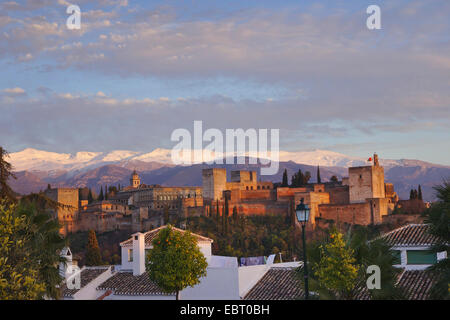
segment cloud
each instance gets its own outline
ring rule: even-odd
[[[203,120],[209,128],[281,128],[282,143],[309,145],[325,141],[330,145],[342,145],[345,140],[377,136],[384,132],[395,134],[413,134],[433,129],[445,134],[445,126],[450,127],[450,51],[448,14],[450,5],[449,1],[413,1],[385,4],[382,8],[382,30],[370,31],[365,27],[365,10],[312,5],[293,10],[284,8],[229,10],[221,15],[207,9],[191,17],[168,6],[147,9],[124,1],[104,0],[91,10],[82,8],[82,30],[68,31],[61,16],[37,14],[0,16],[0,59],[18,67],[31,65],[43,73],[35,73],[37,79],[43,79],[55,72],[77,73],[98,81],[90,93],[75,93],[68,87],[55,92],[45,89],[38,98],[10,100],[0,106],[6,116],[0,119],[0,136],[6,134],[17,144],[59,145],[82,150],[85,145],[129,149],[131,140],[136,149],[168,145],[171,129],[190,128],[193,120]],[[192,96],[188,93],[179,98],[163,93],[149,95],[146,87],[129,89],[127,80],[160,81],[170,87],[195,83],[192,87]],[[239,99],[230,97],[229,92],[243,90],[251,85],[262,89]],[[125,92],[105,80],[120,78]],[[22,122],[28,130],[19,130],[11,126],[13,120]],[[219,83],[216,87],[204,92],[201,83]],[[220,83],[219,78],[231,79],[229,83]],[[264,88],[277,88],[263,94]],[[39,86],[52,87],[44,81]]]
[[[17,96],[26,95],[26,94],[25,90],[19,87],[14,87],[16,88],[7,88],[3,89],[3,92],[8,95]]]

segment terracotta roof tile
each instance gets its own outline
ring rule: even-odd
[[[120,271],[122,272],[118,272],[107,280],[97,287],[97,290],[109,290],[113,291],[115,295],[173,295],[168,293],[163,292],[155,283],[150,280],[148,275],[146,272],[139,276],[133,276],[132,272]]]
[[[297,277],[296,272],[296,268],[281,268],[271,267],[266,273],[246,295],[243,300],[293,300],[302,299],[304,296],[301,283]]]
[[[429,298],[431,288],[435,282],[435,278],[429,273],[424,270],[411,270],[407,271],[404,271],[400,278],[397,285],[404,289],[404,292],[408,300],[425,300]]]
[[[68,289],[66,283],[64,283],[61,287],[62,291],[62,295],[65,297],[71,297],[76,294],[79,290],[95,279],[107,270],[110,267],[97,267],[93,268],[86,268],[81,271],[80,280],[81,280],[81,284],[80,289]]]
[[[382,236],[391,246],[430,246],[439,243],[439,238],[429,233],[430,226],[426,224],[410,224],[403,227],[394,230]]]

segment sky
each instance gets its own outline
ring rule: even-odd
[[[287,151],[330,150],[353,156],[366,156],[377,152],[382,158],[415,159],[450,165],[450,0],[366,1],[250,1],[218,0],[192,1],[73,0],[81,8],[81,30],[69,30],[66,26],[68,1],[63,0],[1,1],[0,11],[0,144],[11,153],[30,148],[59,152],[130,150],[148,152],[156,148],[172,148],[176,143],[169,140],[174,129],[183,128],[193,131],[193,120],[203,120],[203,128],[234,129],[280,129],[280,149]],[[381,7],[381,30],[368,30],[366,8],[373,3]]]

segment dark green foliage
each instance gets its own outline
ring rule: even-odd
[[[352,290],[345,292],[345,295],[341,295],[337,292],[328,289],[320,283],[319,279],[312,270],[311,267],[319,263],[322,257],[320,247],[330,241],[329,235],[323,239],[314,241],[310,241],[307,245],[308,263],[310,274],[309,280],[310,290],[319,294],[315,298],[326,299],[355,299],[359,287],[366,286],[366,281],[369,275],[366,272],[368,265],[379,265],[381,272],[381,289],[374,289],[369,291],[371,299],[400,299],[404,298],[402,290],[395,286],[396,280],[400,270],[393,267],[395,259],[390,251],[390,247],[385,241],[380,239],[369,241],[370,238],[375,239],[377,232],[367,227],[359,226],[349,230],[345,237],[347,247],[352,250],[355,260],[355,264],[359,266],[358,276],[354,281],[354,285]],[[299,270],[299,279],[303,284],[303,271]],[[335,229],[331,228],[327,234],[332,234]]]
[[[12,165],[8,162],[6,160],[9,156],[8,152],[0,146],[0,200],[3,199],[9,203],[16,203],[16,199],[14,191],[11,188],[8,183],[9,178],[17,179],[16,178],[12,171]]]
[[[163,215],[164,225],[168,224],[170,221],[169,211],[169,207],[166,205],[165,204]]]
[[[319,183],[320,185],[321,182],[320,169],[318,165],[317,170],[317,183]]]
[[[333,175],[330,179],[331,182],[337,183],[338,181],[338,179],[336,175]]]
[[[288,187],[288,180],[287,169],[285,169],[283,173],[282,183],[281,186],[284,187]]]
[[[416,197],[420,200],[423,200],[421,185],[419,183],[418,190],[418,197]]]
[[[59,204],[40,194],[32,194],[22,198],[14,210],[14,215],[25,220],[25,224],[26,228],[15,234],[21,238],[22,244],[20,254],[23,255],[23,261],[16,261],[22,263],[26,261],[28,265],[37,271],[37,276],[36,280],[44,285],[44,291],[47,296],[52,298],[56,298],[60,297],[60,293],[57,287],[61,282],[62,279],[59,274],[58,267],[59,262],[64,262],[59,254],[66,244],[65,239],[59,234],[60,224],[47,212],[51,209],[57,208]],[[8,257],[10,263],[14,261],[14,257]]]
[[[88,239],[86,255],[86,262],[85,262],[87,266],[95,266],[102,265],[102,260],[100,250],[96,236],[94,229],[89,231]]]
[[[299,171],[292,176],[291,183],[291,187],[299,187],[306,186],[308,183],[311,177],[311,175],[309,171],[306,171],[304,175],[301,169],[299,169]]]
[[[88,199],[88,204],[91,204],[94,200],[91,188],[89,188]]]
[[[208,237],[214,240],[213,245],[213,254],[242,257],[268,255],[275,253],[275,249],[281,252],[283,257],[288,261],[292,260],[292,256],[298,256],[299,244],[299,240],[295,241],[294,233],[294,229],[291,224],[291,219],[287,216],[275,215],[253,216],[237,215],[237,207],[235,213],[232,217],[227,217],[227,234],[221,233],[222,225],[222,220],[218,224],[217,219],[203,216],[190,218],[188,228],[194,232]]]
[[[428,270],[437,280],[431,291],[431,298],[436,299],[443,299],[450,300],[450,289],[449,285],[450,281],[450,259],[448,254],[450,253],[450,180],[447,180],[441,185],[434,187],[438,201],[436,202],[425,212],[426,218],[425,222],[430,224],[431,228],[430,232],[441,239],[440,243],[439,243],[433,247],[433,251],[437,253],[438,252],[447,251],[447,258],[439,261],[428,269]]]
[[[153,241],[153,247],[148,254],[147,265],[146,265],[149,277],[153,281],[163,290],[168,293],[176,293],[177,301],[179,298],[179,292],[188,287],[192,287],[199,283],[201,277],[206,276],[207,261],[197,244],[197,239],[188,231],[183,233],[175,231],[170,225],[168,227],[161,230],[158,235]]]
[[[97,199],[98,201],[102,201],[104,200],[103,187],[101,186],[100,194],[99,195]]]

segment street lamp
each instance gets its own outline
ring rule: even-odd
[[[304,198],[301,198],[300,202],[296,207],[296,213],[297,219],[301,224],[302,228],[303,244],[304,265],[303,267],[304,271],[305,291],[305,300],[308,300],[309,295],[308,282],[308,272],[307,263],[306,246],[305,231],[305,227],[307,223],[309,220],[310,209],[307,204],[304,204]]]

